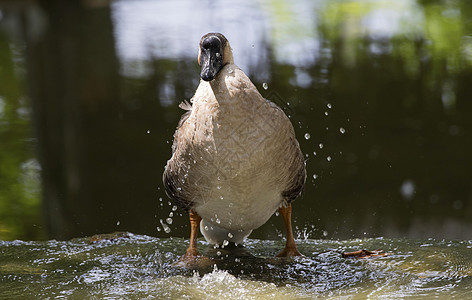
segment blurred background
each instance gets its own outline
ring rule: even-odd
[[[262,95],[280,105],[291,119],[307,161],[308,178],[305,192],[294,204],[294,220],[298,238],[345,239],[363,237],[390,237],[472,239],[472,2],[468,0],[365,0],[351,1],[307,0],[211,1],[91,0],[61,1],[17,0],[0,2],[0,240],[66,239],[116,231],[126,231],[160,237],[188,237],[188,215],[168,200],[162,184],[162,172],[171,152],[172,137],[182,111],[177,106],[182,100],[191,98],[199,82],[197,57],[199,39],[205,33],[215,31],[225,34],[232,46],[236,63],[249,75]],[[253,238],[276,239],[283,231],[281,217],[273,216],[268,223],[252,234]]]

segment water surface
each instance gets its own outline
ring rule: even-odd
[[[155,238],[147,236],[128,234],[128,237],[111,241],[105,240],[90,244],[90,238],[75,239],[68,241],[25,242],[21,241],[0,242],[0,298],[16,299],[33,298],[100,298],[104,299],[121,298],[194,299],[293,299],[334,298],[345,297],[358,299],[373,298],[451,298],[465,299],[472,297],[472,241],[384,239],[360,239],[340,241],[326,240],[298,240],[299,249],[306,256],[290,260],[272,258],[283,246],[283,242],[252,239],[246,241],[246,250],[251,256],[235,257],[226,255],[223,249],[211,249],[204,241],[199,241],[199,249],[215,257],[213,264],[193,270],[177,267],[173,265],[185,251],[188,241],[180,238]],[[346,259],[341,257],[341,252],[362,249],[379,249],[387,251],[388,256],[363,259]]]

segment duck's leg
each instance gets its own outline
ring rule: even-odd
[[[302,254],[297,249],[293,234],[291,220],[291,212],[292,210],[291,205],[290,203],[287,207],[281,206],[283,207],[279,208],[279,212],[281,215],[284,221],[286,232],[286,245],[285,247],[280,253],[275,256],[278,257],[283,257],[302,256]]]
[[[200,223],[202,219],[195,211],[191,210],[190,209],[189,216],[191,226],[191,230],[189,246],[186,252],[186,254],[181,257],[179,261],[174,264],[175,266],[198,270],[207,268],[214,263],[212,260],[200,254],[197,248],[197,239]]]
[[[197,248],[197,243],[198,231],[200,227],[200,223],[203,219],[194,210],[190,210],[189,214],[190,220],[190,242],[187,251],[173,266],[188,268],[186,269],[202,270],[207,268],[214,264],[214,261],[205,256],[201,255]]]
[[[200,223],[202,219],[194,210],[190,210],[189,215],[190,223],[191,227],[190,242],[185,257],[190,258],[200,256],[200,253],[198,252],[197,245],[198,230],[199,230]]]

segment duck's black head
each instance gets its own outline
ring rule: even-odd
[[[199,48],[198,62],[201,67],[201,72],[200,77],[206,81],[210,81],[214,79],[218,73],[223,67],[225,65],[233,62],[232,54],[230,46],[228,41],[224,35],[220,33],[208,33],[201,38]]]

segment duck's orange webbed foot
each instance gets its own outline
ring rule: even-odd
[[[182,256],[174,265],[176,266],[193,269],[199,269],[207,267],[212,263],[212,260],[200,254],[197,248],[197,237],[200,224],[202,219],[194,210],[190,210],[189,215],[191,230],[189,247],[188,248],[185,255]]]
[[[285,247],[282,251],[277,254],[276,257],[288,257],[303,256],[298,250],[296,247]]]

